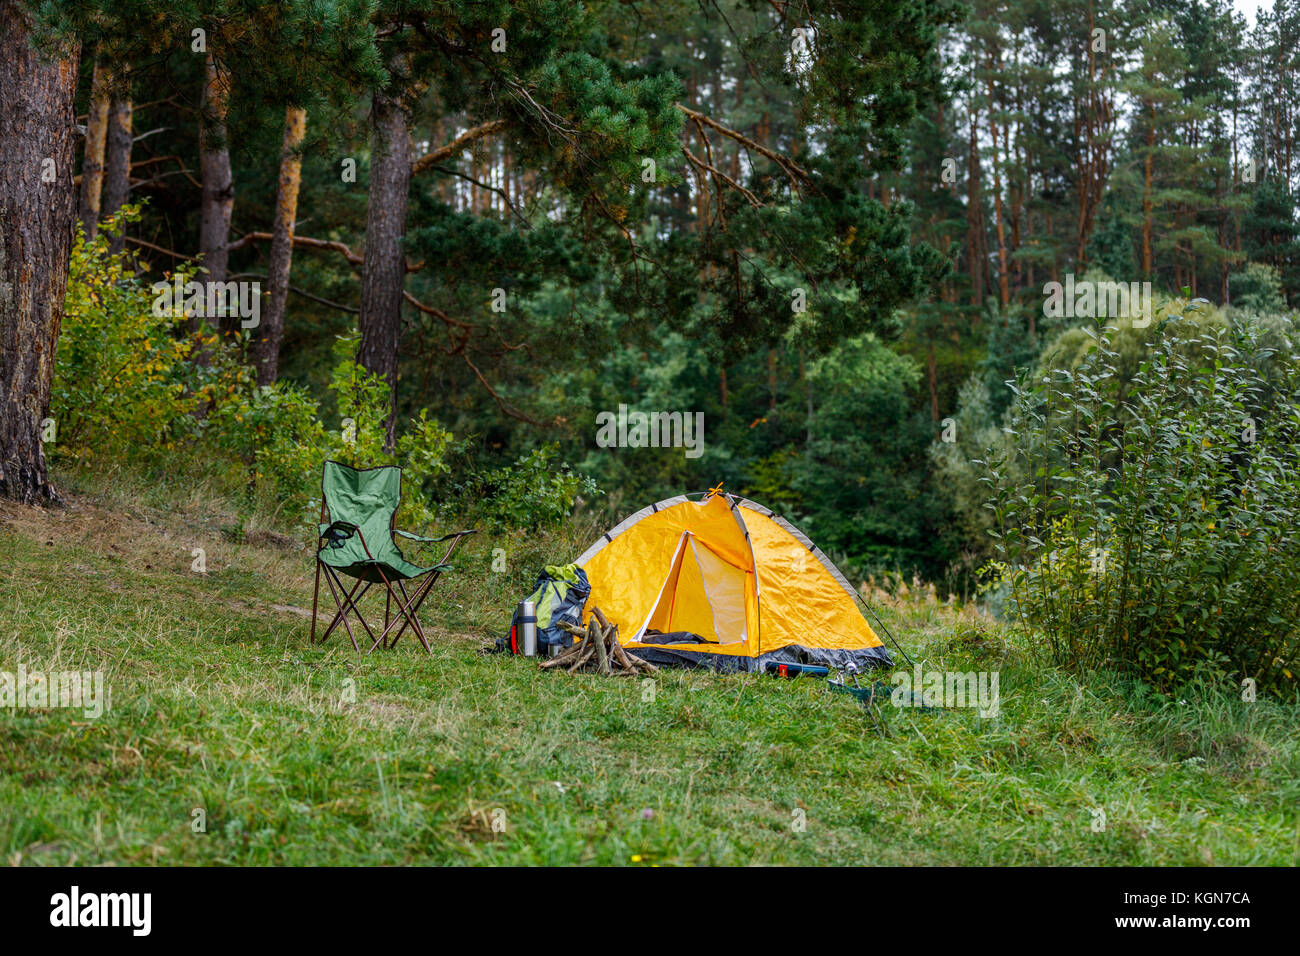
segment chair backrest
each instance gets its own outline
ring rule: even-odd
[[[364,469],[358,469],[330,460],[324,463],[322,479],[322,495],[331,522],[343,521],[360,527],[371,549],[381,545],[391,546],[391,530],[394,513],[400,505],[401,489],[401,469],[397,466],[382,466]]]

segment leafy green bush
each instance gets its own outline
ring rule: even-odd
[[[593,479],[571,472],[568,465],[560,465],[555,461],[558,445],[548,444],[522,456],[514,464],[485,472],[475,473],[460,490],[463,498],[471,503],[468,516],[495,529],[534,527],[557,527],[572,511],[580,496],[595,496],[599,491]]]
[[[322,456],[327,457],[332,446],[330,433],[318,417],[318,403],[303,389],[280,381],[270,386],[258,386],[251,379],[237,386],[214,405],[207,422],[207,444],[230,460],[239,462],[251,492],[269,499],[292,500],[307,494],[314,483],[318,485]]]
[[[322,463],[329,458],[358,468],[397,464],[403,468],[403,498],[397,521],[406,528],[427,527],[438,515],[427,494],[435,480],[449,471],[447,460],[453,436],[423,411],[399,432],[391,449],[387,448],[388,385],[382,376],[371,373],[356,361],[359,336],[354,332],[337,337],[334,366],[328,388],[334,393],[339,417],[336,428],[323,422],[318,402],[304,389],[281,381],[271,386],[257,386],[249,380],[218,405],[211,417],[212,439],[217,446],[239,457],[250,471],[250,483],[266,497],[303,502],[297,518],[307,526],[315,522],[320,506],[319,487]]]
[[[1283,355],[1261,345],[1265,333],[1257,327],[1196,326],[1175,316],[1161,322],[1132,375],[1121,375],[1131,357],[1116,347],[1116,329],[1104,329],[1076,368],[1054,370],[1020,386],[1005,427],[1011,439],[989,467],[1000,583],[1009,587],[1008,608],[1026,631],[1045,640],[1056,660],[1082,668],[1108,663],[1165,688],[1210,668],[1225,676],[1254,679],[1262,686],[1294,688],[1300,621],[1296,598],[1300,591],[1300,370],[1291,347]]]
[[[1244,310],[1263,313],[1280,313],[1286,311],[1286,301],[1280,276],[1276,268],[1263,263],[1252,262],[1247,264],[1244,270],[1233,274],[1229,281],[1233,305]]]
[[[1008,354],[1008,346],[996,340],[1009,332],[990,333],[989,362],[971,376],[959,391],[953,442],[936,441],[930,450],[938,485],[943,490],[956,517],[963,561],[979,566],[993,557],[992,541],[987,535],[993,519],[987,507],[986,462],[997,459],[1012,469],[1026,460],[1011,447],[1021,439],[1004,429],[1015,394],[1010,386],[1025,374],[1037,380],[1059,369],[1073,370],[1083,365],[1097,346],[1097,321],[1085,319],[1054,320],[1053,325],[1068,321],[1048,337],[1039,352],[1029,350],[1016,353],[1010,361],[991,362],[993,356]],[[1168,335],[1157,323],[1137,328],[1130,319],[1113,319],[1106,323],[1107,342],[1112,354],[1110,369],[1118,394],[1128,394],[1129,383],[1156,343]],[[1204,301],[1154,293],[1153,315],[1181,315],[1180,348],[1189,349],[1187,329],[1228,329],[1231,321],[1224,311]],[[1265,343],[1280,349],[1287,343],[1291,322],[1276,316],[1262,317],[1238,313],[1235,318],[1266,333]],[[1028,329],[1012,320],[1006,328],[1028,340]],[[1109,282],[1111,278],[1096,270],[1087,272],[1088,282]],[[999,328],[996,311],[989,316],[993,331]]]
[[[65,313],[57,348],[50,406],[57,427],[51,449],[55,455],[81,460],[94,456],[124,457],[154,450],[171,450],[194,433],[198,397],[185,388],[182,369],[187,363],[193,343],[179,334],[184,320],[173,314],[155,315],[151,290],[131,278],[125,255],[109,254],[109,239],[139,215],[136,207],[127,207],[91,242],[79,233],[71,254]]]

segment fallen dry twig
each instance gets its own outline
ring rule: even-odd
[[[619,642],[617,625],[611,623],[599,608],[594,607],[586,628],[564,623],[559,626],[580,640],[555,657],[540,662],[542,670],[563,667],[570,673],[585,671],[614,676],[627,676],[657,672],[659,668],[626,650]]]

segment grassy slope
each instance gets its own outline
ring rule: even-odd
[[[66,511],[0,508],[0,669],[103,669],[112,690],[112,710],[98,721],[69,710],[0,712],[0,854],[15,863],[810,863],[1293,864],[1300,862],[1300,707],[1209,694],[1182,701],[1134,700],[1101,678],[1089,685],[1027,663],[985,622],[921,602],[885,609],[913,654],[942,669],[1001,669],[1002,716],[983,721],[970,711],[923,713],[884,709],[879,728],[862,708],[815,681],[665,672],[652,702],[632,680],[541,673],[530,662],[479,653],[547,555],[561,557],[573,543],[480,541],[425,608],[435,646],[431,658],[405,637],[397,650],[359,659],[345,640],[309,648],[310,555],[232,529],[199,487],[155,496],[118,482],[104,498],[80,494]],[[490,573],[492,547],[510,550],[510,573]],[[207,549],[208,575],[189,571],[195,546]],[[1090,808],[1101,805],[1108,817],[1105,833],[1092,833]],[[207,833],[191,832],[193,809],[206,809]],[[791,828],[796,807],[807,814],[806,832]],[[496,810],[505,810],[506,832],[492,832]],[[343,700],[350,678],[357,701]]]

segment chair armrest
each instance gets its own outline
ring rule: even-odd
[[[395,533],[409,539],[426,543],[436,543],[459,537],[477,533],[477,529],[453,532],[436,538],[423,536],[400,530],[395,530]]]
[[[318,528],[318,538],[323,539],[328,538],[332,542],[341,542],[359,531],[358,527],[352,523],[341,521],[336,521],[329,524],[321,523]]]

